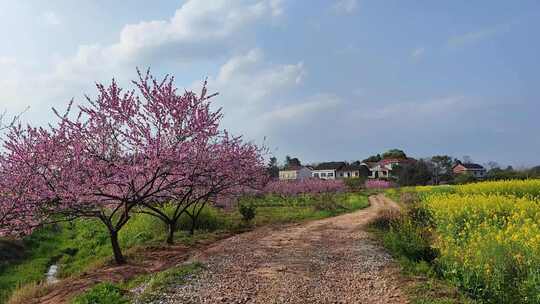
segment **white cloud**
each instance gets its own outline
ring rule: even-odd
[[[365,88],[359,87],[352,90],[352,95],[356,97],[361,97],[365,96],[368,90]]]
[[[427,118],[446,113],[448,111],[460,109],[467,106],[466,99],[462,96],[451,96],[449,97],[439,98],[421,102],[415,102],[397,103],[391,104],[367,111],[362,115],[364,119],[379,120],[399,120],[412,118],[416,119],[420,117]]]
[[[340,98],[334,95],[322,93],[304,97],[290,98],[302,84],[307,72],[302,62],[287,64],[279,64],[268,62],[265,58],[265,53],[260,49],[256,48],[232,57],[222,65],[216,76],[209,78],[209,92],[217,92],[221,94],[215,98],[215,105],[223,107],[225,116],[223,126],[235,133],[243,134],[250,139],[261,138],[268,135],[270,140],[277,140],[276,134],[287,129],[298,129],[312,124],[322,115],[339,107],[341,103]],[[195,83],[193,87],[199,89],[200,83]]]
[[[266,98],[270,97],[278,92],[288,89],[301,83],[306,74],[306,71],[302,62],[294,64],[270,64],[265,62],[262,49],[253,49],[245,54],[239,55],[231,58],[221,67],[215,80],[210,79],[210,84],[218,88],[226,96],[234,97],[234,104],[240,104],[259,103]]]
[[[449,38],[447,42],[447,46],[453,48],[459,48],[476,43],[483,40],[488,39],[495,36],[505,32],[509,30],[512,24],[513,23],[506,23],[498,25],[486,28],[475,31],[468,32],[463,34],[453,36]]]
[[[333,95],[325,94],[321,94],[309,98],[305,102],[287,105],[278,107],[278,108],[264,114],[263,119],[271,123],[280,123],[280,121],[298,121],[317,113],[333,108],[340,104],[341,102],[339,98]]]
[[[0,66],[4,67],[9,66],[15,65],[17,62],[16,58],[7,56],[0,56]]]
[[[283,14],[283,0],[270,0],[270,3],[269,3],[272,13],[273,16],[279,16]]]
[[[45,23],[45,24],[50,25],[56,26],[61,24],[61,21],[59,17],[55,12],[51,11],[47,11],[42,14],[42,18]]]
[[[423,56],[425,52],[425,48],[423,47],[419,47],[415,48],[411,54],[412,57],[415,58],[419,58]]]
[[[333,6],[334,11],[338,12],[339,13],[351,13],[355,11],[358,7],[358,0],[336,0],[336,1]]]
[[[92,75],[124,68],[132,69],[136,65],[156,64],[159,60],[165,61],[188,62],[192,60],[227,55],[227,51],[231,49],[235,37],[240,37],[257,23],[262,20],[270,20],[282,14],[282,0],[259,0],[255,1],[239,0],[214,0],[210,1],[194,0],[187,0],[174,14],[169,20],[163,20],[145,21],[134,24],[128,24],[121,30],[118,42],[103,46],[98,44],[80,46],[76,55],[59,63],[55,71],[56,77],[63,79],[77,79],[82,78],[86,80]]]
[[[209,77],[209,91],[220,93],[214,102],[218,106],[222,107],[225,115],[224,125],[227,129],[244,134],[250,138],[259,137],[268,133],[273,126],[269,121],[269,115],[264,113],[275,110],[279,107],[285,107],[283,98],[289,91],[301,86],[307,72],[302,62],[290,64],[279,64],[267,62],[264,53],[261,49],[255,48],[233,56],[222,65],[215,76]],[[200,82],[193,84],[192,89],[200,89]]]
[[[75,54],[53,62],[51,66],[41,64],[42,73],[36,73],[37,65],[30,67],[25,64],[21,64],[10,58],[0,58],[0,64],[6,73],[0,74],[0,105],[9,109],[31,106],[31,111],[37,114],[36,109],[48,108],[59,103],[64,103],[74,96],[80,98],[82,93],[91,91],[94,81],[105,81],[114,76],[120,79],[129,79],[133,74],[135,67],[158,66],[164,63],[194,63],[199,62],[215,64],[236,51],[238,39],[250,43],[245,37],[252,33],[257,25],[264,22],[271,22],[283,14],[283,0],[186,0],[169,19],[146,21],[125,25],[120,32],[118,41],[103,45],[98,43],[79,46]],[[291,75],[296,70],[303,70],[302,64],[277,66],[277,71],[268,66],[258,81],[270,81],[279,86],[279,81],[287,82],[290,80],[278,77],[287,77],[287,70]],[[42,15],[44,21],[55,24],[61,21],[54,12],[47,12]],[[266,95],[261,84],[258,95]],[[5,68],[9,62],[9,73]]]

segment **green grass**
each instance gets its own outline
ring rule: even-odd
[[[451,286],[445,282],[432,277],[427,277],[411,286],[406,289],[406,291],[412,304],[475,304],[476,302],[468,298],[458,291],[457,288]]]
[[[308,199],[304,197],[300,198],[296,201],[288,202],[282,202],[273,200],[269,201],[263,201],[255,202],[257,207],[254,221],[255,225],[261,225],[277,223],[286,223],[310,220],[314,220],[329,217],[364,208],[369,207],[368,197],[362,194],[353,193],[349,194],[340,194],[333,198],[334,202],[337,206],[333,206],[332,203],[326,205],[318,203],[316,198],[312,198],[310,203],[304,202]],[[324,196],[323,200],[331,199]]]
[[[192,263],[190,264],[182,265],[171,268],[164,271],[152,274],[140,276],[120,286],[126,289],[131,289],[140,286],[144,286],[144,291],[140,294],[136,295],[137,301],[139,303],[143,303],[150,302],[157,297],[158,297],[172,285],[180,285],[185,283],[188,277],[197,275],[203,268],[202,264],[198,263]]]
[[[0,303],[4,303],[15,289],[30,284],[35,284],[44,279],[44,275],[50,265],[55,263],[59,264],[59,277],[70,277],[111,262],[112,253],[108,234],[105,227],[98,221],[86,219],[42,228],[15,245],[2,243],[6,257],[9,251],[10,263],[0,263]],[[256,207],[256,215],[250,228],[263,225],[296,222],[324,218],[367,207],[369,205],[367,195],[355,193],[318,197],[305,196],[292,199],[281,199],[276,197],[250,198]],[[216,233],[241,231],[247,229],[238,211],[227,212],[211,207],[205,207],[199,219],[197,233],[193,236],[180,232],[176,233],[176,241],[189,245],[193,244],[202,239],[212,239]],[[119,240],[125,253],[133,249],[164,243],[167,228],[157,219],[147,215],[135,214],[119,234]],[[187,230],[190,226],[189,220],[186,216],[181,218],[178,226],[178,230]]]
[[[125,292],[115,284],[109,282],[105,282],[97,285],[92,288],[88,291],[78,296],[72,300],[72,304],[125,304],[129,303],[129,299],[125,296]]]
[[[438,252],[431,245],[432,236],[429,227],[432,223],[427,213],[415,203],[403,204],[405,211],[401,214],[382,214],[378,220],[374,221],[371,228],[382,244],[400,264],[403,276],[412,282],[405,289],[412,304],[472,304],[477,303],[449,282],[443,280],[434,262],[438,256]]]
[[[48,266],[59,252],[57,245],[63,242],[64,235],[60,232],[56,232],[51,229],[36,232],[24,240],[23,245],[26,250],[21,248],[21,255],[24,255],[24,258],[9,265],[4,265],[0,270],[0,303],[6,300],[11,291],[17,287],[32,282],[39,281],[43,278]]]
[[[24,249],[22,253],[25,257],[0,269],[0,303],[4,303],[15,288],[44,279],[44,275],[51,264],[57,263],[61,265],[58,275],[60,277],[67,277],[109,262],[111,255],[111,248],[108,234],[105,227],[100,223],[94,220],[79,220],[72,222],[43,228],[26,237],[22,242]],[[124,249],[148,243],[152,241],[157,242],[161,240],[164,229],[153,219],[148,216],[134,216],[132,220],[120,234],[120,241]]]
[[[202,268],[201,263],[189,263],[191,264],[180,265],[160,272],[138,276],[126,282],[117,284],[110,282],[104,282],[97,285],[71,300],[71,304],[117,304],[130,303],[135,301],[138,303],[147,303],[151,302],[157,297],[167,290],[172,284],[177,285],[184,284],[189,276],[193,276],[198,274]],[[129,291],[141,287],[143,292],[133,293]]]
[[[409,227],[399,232],[395,231],[398,229],[395,225],[393,230],[382,230],[377,227],[374,231],[383,245],[392,255],[398,262],[401,268],[402,275],[412,283],[406,285],[404,289],[409,299],[411,304],[473,304],[477,303],[455,287],[440,278],[436,268],[431,264],[429,260],[433,259],[433,253],[423,240]]]

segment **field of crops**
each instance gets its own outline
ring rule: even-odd
[[[402,189],[401,192],[417,192],[420,199],[418,207],[424,209],[429,216],[429,224],[422,228],[431,232],[432,240],[430,246],[436,250],[437,256],[432,262],[439,274],[479,301],[489,303],[540,303],[540,180],[528,180],[524,181],[507,181],[485,182],[456,186],[432,187],[419,187]]]
[[[540,179],[532,179],[528,180],[489,181],[458,185],[425,186],[418,186],[404,187],[397,189],[391,189],[387,191],[390,195],[394,196],[400,193],[405,193],[409,192],[424,195],[424,194],[445,193],[474,194],[490,194],[513,195],[519,197],[525,197],[540,198]]]
[[[500,181],[494,181],[475,183],[456,186],[456,192],[460,193],[479,194],[493,194],[512,195],[520,197],[524,197],[524,196],[540,198],[540,179],[533,179],[529,180],[522,180]]]

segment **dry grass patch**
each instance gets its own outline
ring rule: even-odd
[[[34,303],[35,299],[43,296],[47,294],[54,288],[55,284],[49,284],[45,282],[33,282],[20,286],[12,293],[10,298],[7,304],[23,304]]]

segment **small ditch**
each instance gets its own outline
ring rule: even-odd
[[[58,266],[57,264],[53,264],[51,265],[50,265],[47,272],[46,273],[46,282],[49,284],[53,284],[58,282],[60,280],[57,278],[58,270]]]
[[[58,278],[59,266],[59,262],[62,256],[62,254],[51,259],[50,264],[45,275],[45,279],[47,284],[52,284],[56,283],[60,281]]]

